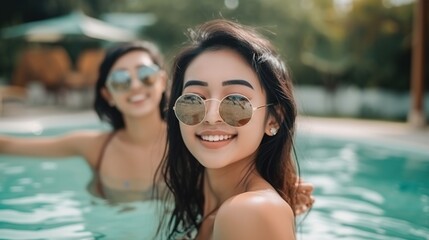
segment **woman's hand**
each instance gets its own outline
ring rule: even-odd
[[[311,183],[303,182],[299,177],[298,180],[295,185],[297,188],[297,200],[296,204],[295,213],[297,215],[299,215],[305,212],[311,208],[315,200],[314,196],[312,194],[314,187]]]

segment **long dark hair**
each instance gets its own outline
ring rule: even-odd
[[[190,32],[188,45],[176,56],[172,66],[172,83],[167,116],[168,134],[168,151],[163,172],[167,185],[173,194],[175,202],[174,210],[168,223],[171,229],[170,238],[177,234],[182,234],[192,229],[198,229],[202,219],[204,206],[203,183],[204,168],[190,152],[187,148],[182,138],[178,122],[173,111],[173,107],[176,100],[182,93],[185,71],[192,61],[200,54],[206,51],[213,51],[224,48],[232,49],[241,55],[248,63],[256,73],[263,88],[267,95],[267,102],[276,104],[267,108],[269,114],[273,115],[279,124],[278,134],[274,136],[264,136],[258,150],[254,165],[259,174],[274,187],[277,191],[290,205],[294,210],[296,190],[295,185],[297,174],[297,164],[293,156],[293,141],[295,129],[295,120],[297,112],[295,101],[293,96],[292,81],[284,63],[280,58],[269,41],[253,29],[224,19],[206,22]]]
[[[148,53],[155,64],[159,66],[162,70],[164,66],[163,56],[155,44],[147,41],[139,41],[137,42],[133,42],[119,43],[107,49],[105,57],[100,65],[95,90],[95,95],[94,108],[98,116],[101,120],[109,122],[115,130],[121,129],[125,127],[124,124],[123,114],[114,106],[110,106],[101,93],[102,88],[104,87],[109,73],[112,67],[119,58],[132,51],[142,51]],[[164,92],[161,99],[160,106],[161,119],[165,119],[165,106],[167,102],[165,92]]]

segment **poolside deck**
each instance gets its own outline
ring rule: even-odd
[[[306,117],[300,116],[298,119],[298,127],[299,131],[303,131],[309,133],[315,133],[321,135],[347,138],[351,138],[374,141],[380,143],[384,143],[401,147],[408,147],[420,149],[425,151],[429,151],[429,125],[422,128],[416,128],[407,123],[372,120],[334,118]]]
[[[297,124],[299,132],[311,133],[327,136],[347,138],[351,138],[376,141],[377,142],[421,149],[425,151],[429,151],[429,124],[423,128],[416,128],[406,123],[384,121],[338,118],[330,118],[299,116]],[[98,121],[95,113],[90,109],[71,109],[52,105],[38,106],[37,107],[20,103],[9,103],[4,105],[0,117],[0,131],[4,130],[11,131],[12,128],[20,128],[21,124],[27,122],[46,122],[59,124],[60,121],[52,121],[52,119],[57,119],[65,117],[68,119],[78,119],[79,121],[94,122]]]

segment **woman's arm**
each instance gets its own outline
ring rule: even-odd
[[[62,136],[42,137],[28,137],[28,138],[0,135],[0,154],[5,154],[29,156],[42,157],[58,157],[81,156],[85,158],[89,161],[91,161],[92,155],[95,155],[95,151],[99,151],[102,143],[102,139],[107,138],[107,133],[92,131],[84,131],[67,134]]]

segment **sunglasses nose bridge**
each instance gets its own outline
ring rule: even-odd
[[[205,117],[204,121],[211,123],[221,122],[223,121],[219,113],[219,109],[221,101],[217,99],[206,99],[205,102]]]
[[[131,75],[130,73],[130,89],[135,89],[139,88],[144,85],[138,78],[138,77],[136,73],[132,73]]]

